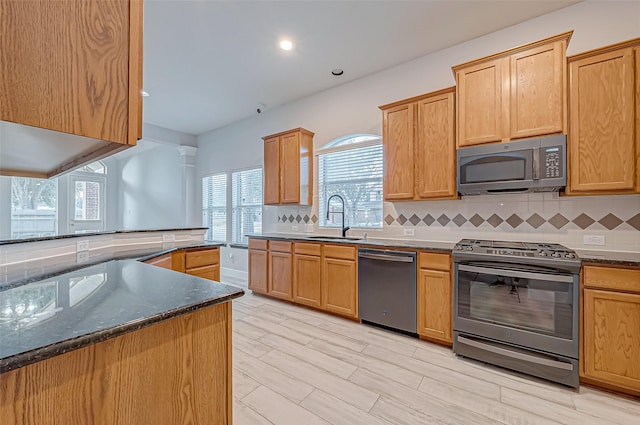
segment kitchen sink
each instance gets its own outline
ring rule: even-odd
[[[344,236],[346,237],[340,236],[308,236],[305,238],[312,239],[330,240],[347,241],[358,241],[362,240],[362,238],[356,237],[352,237]]]

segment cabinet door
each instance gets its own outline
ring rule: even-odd
[[[322,279],[322,307],[328,311],[351,317],[357,317],[357,273],[356,262],[352,260],[344,260],[340,259],[324,258],[323,262]]]
[[[188,269],[186,271],[187,274],[200,277],[206,279],[219,281],[219,265],[210,265],[206,266]]]
[[[294,259],[293,298],[295,302],[319,308],[321,304],[321,258],[317,256],[295,254]]]
[[[281,190],[281,203],[300,203],[300,132],[293,132],[280,136],[281,162],[280,174]]]
[[[280,150],[278,137],[273,137],[264,141],[264,205],[279,204],[280,200]]]
[[[415,153],[416,161],[415,170],[416,174],[415,191],[417,197],[425,199],[432,198],[453,198],[457,196],[456,181],[456,160],[454,130],[455,126],[454,111],[454,93],[452,92],[422,100],[417,103],[417,127]]]
[[[584,289],[584,354],[585,376],[636,391],[640,391],[640,295],[588,289]]]
[[[511,56],[510,61],[511,86],[510,107],[511,113],[510,128],[511,138],[531,137],[540,135],[564,132],[565,113],[564,100],[566,75],[565,66],[565,57],[566,45],[564,41],[554,43],[527,50]]]
[[[270,250],[269,255],[268,280],[268,294],[280,298],[291,300],[292,298],[292,254],[280,252],[271,252]]]
[[[1,1],[0,14],[3,18],[0,30],[0,61],[3,65],[0,75],[0,120],[4,120],[123,144],[135,144],[141,129],[142,47],[142,1],[115,1],[85,0],[56,2],[44,1]]]
[[[249,273],[249,278],[248,287],[253,291],[263,293],[267,293],[267,270],[268,256],[267,251],[254,250],[250,249],[248,253]]]
[[[501,141],[507,133],[508,126],[509,80],[506,76],[509,64],[509,58],[500,58],[457,71],[457,100],[456,104],[458,121],[457,143],[458,147],[470,146],[484,143]]]
[[[570,192],[637,192],[637,142],[634,135],[635,118],[634,113],[634,51],[629,48],[581,59],[570,63],[570,94],[569,187]]]
[[[392,200],[413,199],[414,193],[414,126],[415,102],[391,108],[383,111],[383,139],[384,161],[384,200]]]
[[[423,336],[436,339],[448,343],[452,343],[452,284],[450,273],[441,271],[420,269],[418,275],[418,333]]]

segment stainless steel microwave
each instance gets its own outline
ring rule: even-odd
[[[457,149],[457,174],[458,192],[462,195],[474,195],[504,193],[544,192],[557,191],[566,186],[566,135],[556,135],[539,138]]]

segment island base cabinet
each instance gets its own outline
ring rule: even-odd
[[[231,359],[231,303],[223,303],[152,325],[148,327],[10,371],[0,375],[0,422],[4,425],[54,425],[69,424],[102,425],[124,424],[149,425],[163,424],[228,425],[232,424]]]
[[[584,289],[584,325],[585,339],[584,360],[585,376],[597,380],[603,384],[609,384],[619,387],[636,396],[640,396],[640,295],[634,294],[600,290]]]
[[[356,261],[352,260],[325,258],[323,262],[323,267],[322,278],[323,282],[322,293],[323,300],[322,307],[327,311],[350,317],[356,318],[358,314],[357,311],[357,270]]]

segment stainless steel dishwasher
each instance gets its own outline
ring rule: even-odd
[[[374,324],[415,335],[417,331],[416,314],[416,252],[410,252],[390,250],[358,249],[358,308],[360,319],[365,323]]]

